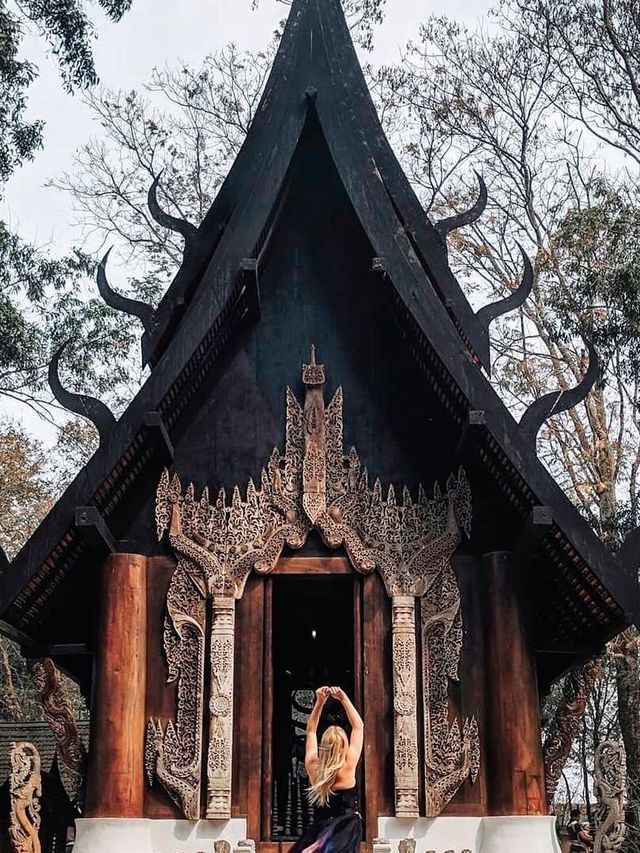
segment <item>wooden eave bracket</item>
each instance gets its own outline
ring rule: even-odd
[[[1,635],[19,644],[23,648],[30,648],[35,645],[35,641],[28,635],[4,620],[0,618],[0,635]]]
[[[549,534],[554,524],[553,515],[551,507],[544,505],[536,505],[532,509],[517,537],[514,550],[523,557],[524,562],[530,562],[532,557]]]
[[[452,470],[458,466],[464,454],[468,452],[470,447],[477,441],[483,427],[486,426],[486,414],[484,410],[469,410],[467,418],[465,422],[455,449],[452,455],[450,466]]]
[[[259,266],[257,259],[247,258],[242,260],[240,267],[241,286],[245,299],[250,319],[257,320],[260,316]]]
[[[36,659],[48,657],[52,658],[76,656],[86,656],[92,654],[90,647],[86,644],[54,644],[48,645],[38,644],[35,644],[23,649],[24,655],[29,658]]]
[[[76,507],[75,514],[75,526],[91,543],[97,546],[101,550],[105,549],[111,553],[115,553],[116,547],[114,538],[103,517],[96,507],[92,506],[85,506],[83,507]]]
[[[156,411],[152,411],[145,414],[143,423],[145,428],[150,434],[160,450],[163,456],[169,461],[173,461],[175,453],[174,447],[163,419],[160,413]]]

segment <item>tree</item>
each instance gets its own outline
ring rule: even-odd
[[[23,429],[5,420],[0,422],[0,481],[2,485],[0,492],[0,546],[10,558],[16,553],[44,516],[53,503],[57,489],[63,487],[74,474],[73,458],[69,459],[67,450],[69,446],[75,450],[82,443],[95,446],[95,436],[90,434],[84,425],[74,421],[68,422],[62,433],[64,445],[56,456],[60,461],[54,468],[40,443],[31,439]],[[42,719],[43,713],[40,701],[33,687],[28,666],[17,645],[0,636],[0,720]],[[62,682],[74,708],[84,707],[77,687],[65,678]],[[70,444],[65,440],[68,435],[74,436]],[[74,435],[79,429],[79,437]]]
[[[79,295],[86,286],[84,278],[93,271],[93,262],[79,250],[66,257],[54,260],[45,251],[27,244],[0,222],[0,394],[24,402],[49,417],[43,370],[51,355],[51,346],[61,343],[66,335],[78,342],[84,337],[91,338],[92,352],[78,345],[68,351],[67,358],[73,380],[84,379],[100,390],[101,378],[96,358],[103,357],[106,349],[123,341],[127,334],[121,321],[97,300]],[[88,4],[83,0],[62,0],[56,3],[28,0],[18,2],[0,3],[0,190],[12,173],[43,144],[43,124],[38,120],[29,122],[25,118],[28,88],[38,74],[36,68],[28,59],[20,58],[19,52],[25,32],[32,29],[46,40],[58,63],[64,86],[70,92],[96,84],[97,78],[91,47],[94,29],[86,11]],[[118,21],[131,5],[131,0],[99,0],[99,5],[112,20]]]
[[[19,58],[19,51],[26,29],[34,29],[47,41],[58,62],[65,88],[70,92],[97,83],[97,77],[91,50],[93,27],[86,13],[86,2],[82,0],[64,0],[51,4],[43,0],[23,0],[19,3],[10,1],[0,5],[0,183],[4,183],[17,167],[32,156],[35,150],[42,145],[43,124],[39,120],[27,122],[24,115],[27,104],[27,89],[37,75],[37,69],[29,60]],[[98,0],[99,4],[113,21],[118,21],[131,5],[131,0]]]
[[[505,0],[503,7],[512,26],[535,46],[536,50],[548,60],[555,86],[550,92],[556,108],[569,118],[578,122],[600,141],[613,148],[640,165],[640,8],[634,0],[519,0]]]
[[[44,418],[51,419],[50,395],[47,391],[46,371],[53,349],[67,340],[72,341],[65,353],[63,367],[65,381],[70,387],[83,386],[99,396],[106,396],[117,409],[129,395],[136,380],[135,370],[131,369],[129,356],[137,337],[136,327],[112,310],[98,297],[95,285],[88,282],[88,276],[94,273],[94,261],[80,251],[72,252],[67,258],[53,259],[10,232],[0,223],[0,392],[0,396],[24,403]],[[150,289],[142,285],[134,289],[148,299]],[[108,373],[103,366],[107,362],[109,366]]]

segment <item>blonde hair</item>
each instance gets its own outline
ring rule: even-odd
[[[340,726],[332,725],[325,730],[318,748],[318,765],[316,782],[309,787],[307,792],[309,801],[314,805],[324,806],[328,804],[332,788],[335,782],[338,770],[345,764],[347,751],[349,743],[346,733]]]

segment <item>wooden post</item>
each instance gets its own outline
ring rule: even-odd
[[[538,693],[534,658],[527,641],[518,580],[519,567],[511,552],[491,552],[483,558],[487,608],[487,749],[489,813],[493,815],[542,815],[547,813],[545,795]]]
[[[231,819],[231,790],[232,784],[234,657],[235,617],[235,600],[233,596],[213,595],[210,659],[211,693],[209,706],[210,720],[207,777],[208,775],[206,818],[211,819]]]
[[[132,554],[112,554],[101,570],[99,627],[97,639],[91,718],[90,762],[87,792],[86,817],[95,817],[141,818],[144,810],[144,760],[147,620],[146,597],[146,557]]]
[[[394,701],[394,764],[395,786],[395,816],[399,818],[419,818],[419,776],[417,706],[417,677],[415,599],[412,595],[394,595],[391,602],[392,622],[393,685]]]

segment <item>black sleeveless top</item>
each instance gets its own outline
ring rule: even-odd
[[[357,813],[358,809],[357,798],[357,791],[356,786],[348,789],[339,789],[331,793],[328,804],[324,806],[320,806],[316,807],[316,818],[321,819],[339,817],[345,815]]]

